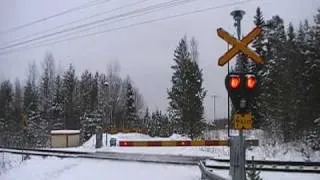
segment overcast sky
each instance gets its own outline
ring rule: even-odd
[[[172,73],[170,67],[173,63],[173,52],[181,38],[186,35],[190,38],[194,35],[198,41],[199,59],[199,65],[203,69],[204,79],[204,87],[209,91],[204,104],[206,112],[206,116],[212,119],[213,115],[213,102],[212,95],[218,95],[216,100],[217,108],[216,117],[226,117],[227,107],[227,97],[224,85],[224,78],[228,68],[217,66],[217,60],[225,51],[227,46],[225,42],[216,35],[216,29],[222,27],[231,34],[235,32],[233,19],[230,15],[231,10],[240,9],[247,11],[242,22],[244,35],[253,27],[253,17],[258,6],[262,8],[266,20],[277,14],[284,19],[286,24],[292,22],[296,27],[301,20],[308,19],[312,21],[317,8],[320,8],[320,0],[255,0],[231,6],[213,9],[209,11],[147,24],[87,37],[34,48],[25,48],[33,43],[16,47],[24,50],[5,54],[0,56],[0,80],[7,79],[13,80],[17,77],[25,81],[27,67],[30,62],[35,61],[39,66],[46,52],[52,52],[57,63],[64,69],[71,63],[76,67],[77,73],[81,73],[86,69],[93,71],[106,72],[108,63],[116,60],[120,63],[122,76],[130,75],[134,83],[144,96],[145,104],[153,110],[157,108],[164,110],[168,107],[167,90],[171,85],[170,81]],[[107,0],[99,5],[86,8],[53,18],[16,31],[4,32],[8,29],[73,8],[78,7],[93,0],[0,0],[0,31],[5,33],[0,33],[0,54],[2,53],[6,43],[18,39],[21,43],[21,38],[27,35],[50,29],[66,23],[129,4],[141,1],[142,0]],[[134,18],[101,26],[82,32],[73,31],[66,34],[72,36],[81,35],[140,22],[153,19],[206,8],[219,6],[239,2],[243,0],[195,0],[190,3]],[[146,0],[139,4],[101,16],[91,18],[81,22],[55,30],[56,31],[106,18],[170,0]],[[59,40],[69,38],[64,33],[48,39]]]

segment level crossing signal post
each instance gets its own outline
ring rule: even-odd
[[[245,161],[245,138],[243,135],[243,129],[251,129],[253,124],[252,119],[252,114],[250,111],[249,105],[252,99],[256,94],[257,82],[255,74],[242,71],[244,72],[229,72],[225,79],[225,85],[233,105],[234,111],[235,112],[232,117],[232,127],[239,130],[239,135],[230,137],[230,168],[229,173],[232,177],[232,180],[246,180]],[[256,27],[244,37],[241,40],[241,21],[245,12],[241,10],[236,10],[231,13],[235,21],[235,25],[237,32],[237,39],[221,28],[217,28],[217,35],[228,43],[232,45],[232,48],[227,51],[224,55],[219,58],[218,65],[222,66],[229,62],[231,59],[237,55],[237,62],[242,60],[240,53],[257,63],[262,63],[263,59],[256,53],[247,46],[260,34],[262,30],[260,27]]]

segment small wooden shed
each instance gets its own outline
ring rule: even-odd
[[[50,132],[51,138],[51,147],[54,148],[62,148],[71,147],[75,147],[80,145],[80,130],[53,130]]]

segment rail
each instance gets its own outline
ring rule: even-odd
[[[314,162],[313,166],[310,162],[296,162],[293,164],[289,164],[289,162],[273,161],[255,161],[255,169],[258,170],[263,171],[284,172],[293,172],[298,173],[296,172],[303,173],[315,173],[320,174],[320,167],[318,164],[318,162]],[[229,167],[229,162],[220,162],[212,160],[209,160],[209,164],[207,164],[207,160],[205,161],[201,161],[208,170],[221,169],[223,169],[228,170],[230,166]],[[249,164],[246,164],[246,169],[250,171],[251,168],[247,166]]]

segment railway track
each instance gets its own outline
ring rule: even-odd
[[[10,151],[14,150],[19,151],[32,151],[48,153],[56,153],[73,154],[88,154],[91,152],[83,151],[84,152],[80,151],[63,150],[55,149],[51,149],[35,148],[26,148],[12,147],[8,147],[10,148],[0,146],[0,151]]]
[[[56,150],[38,149],[30,149],[12,148],[0,148],[0,152],[10,153],[15,154],[20,154],[38,156],[42,156],[44,157],[53,156],[61,158],[74,158],[79,157],[86,154],[90,154],[87,152],[80,152],[70,151]]]
[[[12,153],[17,154],[26,154],[36,156],[53,156],[61,158],[80,158],[110,160],[131,161],[149,163],[175,164],[178,165],[198,165],[202,163],[207,170],[211,171],[215,169],[229,169],[229,160],[225,159],[213,159],[209,157],[197,156],[168,155],[147,154],[133,153],[102,152],[83,152],[64,150],[38,149],[14,148],[0,148],[0,152]],[[320,162],[307,162],[285,161],[264,161],[258,160],[254,161],[258,170],[265,171],[289,172],[312,173],[320,173]],[[247,163],[252,163],[252,161],[248,160]]]
[[[255,169],[257,170],[264,171],[285,172],[290,172],[309,173],[316,173],[320,174],[320,163],[318,162],[300,162],[280,161],[254,161],[255,165],[256,165]],[[221,161],[213,160],[202,160],[203,165],[209,170],[218,169],[229,169],[230,165],[228,160],[219,160]],[[248,170],[252,169],[247,165],[253,162],[251,161],[247,161],[246,168]]]
[[[263,160],[255,160],[253,161],[257,164],[272,165],[284,165],[301,166],[316,166],[320,167],[320,162],[302,161],[279,161]],[[227,159],[212,159],[218,162],[224,162],[229,163],[229,160]],[[246,160],[247,163],[252,163],[252,160]]]
[[[196,156],[191,156],[169,155],[146,154],[134,153],[128,153],[106,152],[81,152],[71,151],[59,150],[37,149],[19,149],[21,148],[8,149],[0,148],[0,152],[3,152],[17,154],[24,154],[36,156],[41,156],[45,157],[49,156],[53,156],[61,158],[76,158],[97,159],[108,160],[129,161],[151,163],[171,164],[180,165],[197,165],[200,160],[204,160],[206,157]]]

